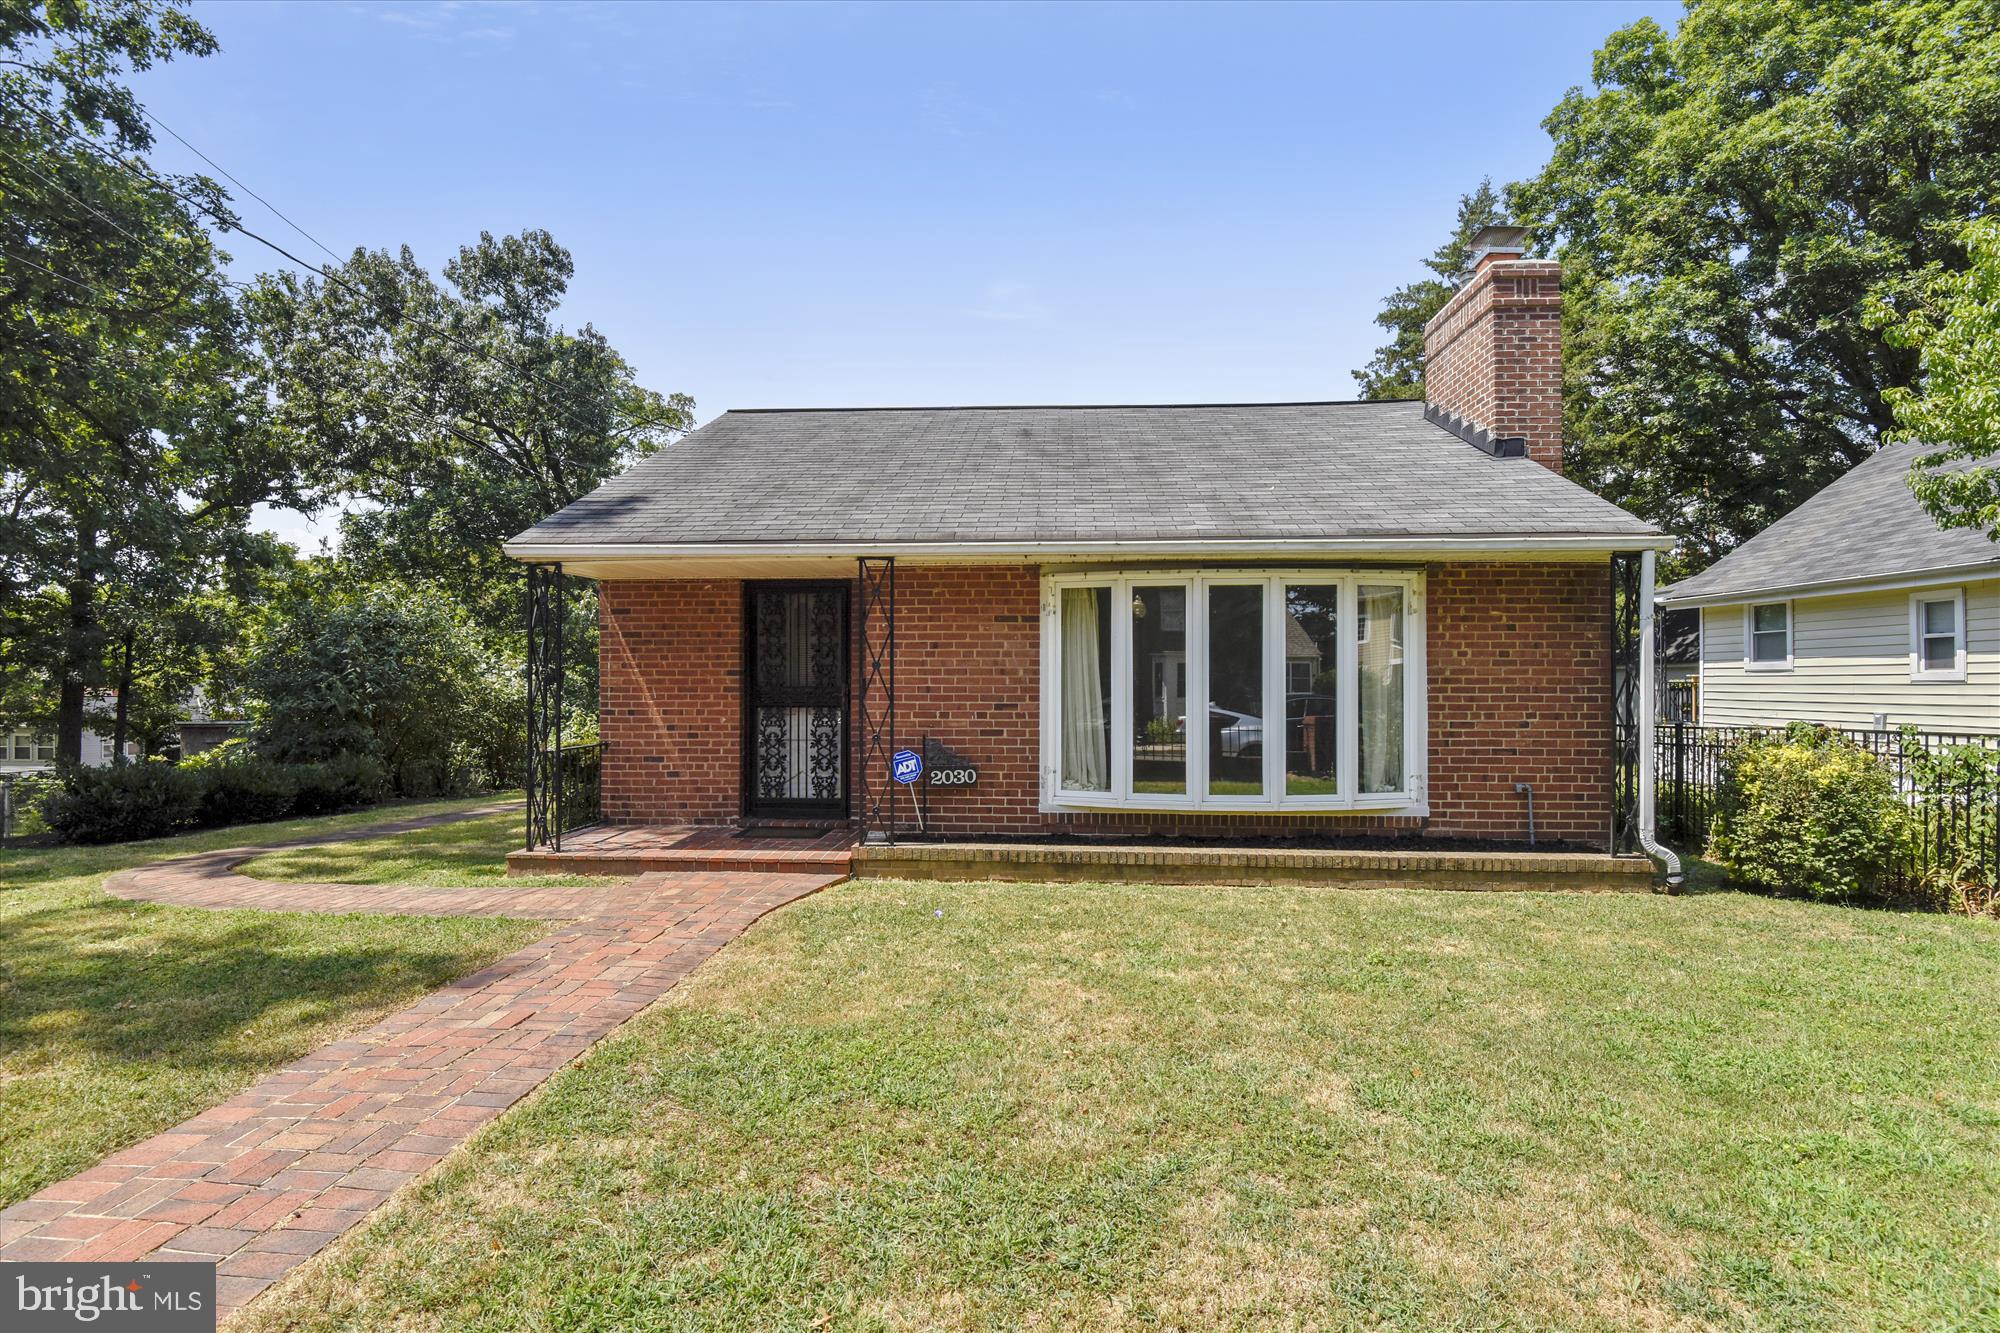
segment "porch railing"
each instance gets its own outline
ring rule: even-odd
[[[1948,767],[1921,763],[1923,755],[1937,756],[1957,746],[1972,746],[1992,761],[2000,757],[2000,735],[1830,728],[1833,733],[1867,750],[1886,766],[1917,816],[1919,833],[1901,877],[1901,889],[1916,889],[1937,869],[1969,872],[1989,888],[2000,889],[2000,798],[1989,785],[1954,776]],[[1715,815],[1723,768],[1731,750],[1750,738],[1783,734],[1780,728],[1714,726],[1664,721],[1655,726],[1656,821],[1662,840],[1699,856],[1703,850]]]
[[[542,752],[538,768],[543,780],[529,800],[530,847],[547,846],[560,852],[562,835],[599,823],[602,819],[602,776],[603,742],[570,745]]]

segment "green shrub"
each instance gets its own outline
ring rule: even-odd
[[[329,814],[362,807],[382,800],[387,788],[387,775],[380,762],[368,755],[342,755],[322,762],[287,766],[296,777],[297,793],[294,813],[301,815]]]
[[[201,774],[155,759],[106,768],[67,767],[60,775],[60,788],[44,797],[40,812],[50,828],[70,842],[105,843],[164,836],[195,826],[200,815],[207,783]]]
[[[189,771],[203,784],[199,821],[204,826],[211,827],[282,819],[293,810],[299,789],[298,766],[278,764],[245,751],[220,762]]]
[[[1776,892],[1836,901],[1878,900],[1886,896],[1911,847],[1914,819],[1887,766],[1867,751],[1822,729],[1795,725],[1781,735],[1742,742],[1725,760],[1709,852],[1740,880]]]

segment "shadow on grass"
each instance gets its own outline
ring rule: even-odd
[[[437,930],[426,920],[381,918],[364,926],[350,922],[336,933],[297,919],[238,912],[183,913],[101,902],[56,905],[11,916],[0,942],[0,1050],[56,1045],[115,1060],[158,1059],[219,1070],[268,1068],[276,1048],[332,1016],[441,983],[491,956],[491,947],[459,930]]]

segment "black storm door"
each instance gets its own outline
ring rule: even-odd
[[[847,811],[848,587],[843,583],[746,583],[744,788],[746,814],[844,816]]]

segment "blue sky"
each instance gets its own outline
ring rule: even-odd
[[[1237,401],[1345,398],[1378,337],[1371,315],[1441,239],[1461,191],[1531,173],[1547,155],[1541,121],[1567,87],[1588,82],[1592,53],[1612,30],[1648,12],[1670,22],[1679,7],[1665,4],[997,7],[197,3],[222,52],[141,75],[135,85],[151,111],[335,250],[408,244],[432,268],[480,232],[547,227],[577,259],[565,319],[602,329],[651,388],[692,393],[703,421],[730,407],[887,404]],[[240,236],[226,242],[243,270],[282,263]],[[173,169],[206,169],[164,134],[155,159]],[[297,541],[330,527],[276,514],[271,526]],[[238,196],[247,223],[285,229],[252,200]]]

